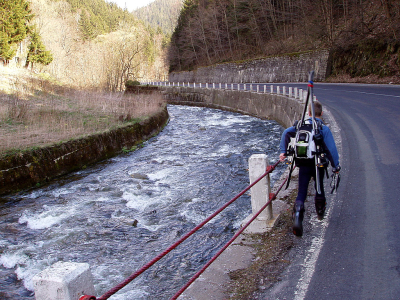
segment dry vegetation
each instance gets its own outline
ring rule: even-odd
[[[229,272],[230,281],[226,290],[226,295],[229,295],[229,299],[234,300],[241,300],[252,299],[257,291],[263,290],[267,290],[277,282],[281,280],[280,276],[282,272],[290,263],[287,256],[288,252],[295,244],[295,238],[292,232],[292,213],[291,209],[296,197],[296,190],[293,190],[288,196],[283,198],[291,208],[281,214],[276,224],[272,230],[262,234],[254,234],[248,235],[248,239],[255,251],[255,258],[251,264],[246,268]]]
[[[82,10],[74,10],[67,1],[41,0],[29,0],[30,6],[35,17],[32,22],[36,27],[47,50],[51,52],[53,60],[47,67],[36,63],[33,71],[47,73],[68,85],[81,88],[95,88],[110,91],[120,91],[124,89],[124,83],[129,79],[134,80],[147,81],[151,79],[164,80],[167,73],[165,39],[163,35],[139,22],[120,21],[117,29],[113,32],[99,35],[92,39],[86,41],[82,34],[79,21],[82,17]],[[18,46],[18,64],[13,59],[10,65],[24,66],[27,55],[28,38]]]
[[[54,84],[49,81],[19,70],[18,74],[10,74],[10,68],[0,68],[2,76],[0,96],[0,156],[12,151],[43,146],[104,131],[138,121],[160,110],[164,103],[162,96],[158,94],[148,95],[125,95],[118,93],[92,92],[67,88]]]

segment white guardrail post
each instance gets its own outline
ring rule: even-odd
[[[296,87],[276,86],[276,94],[281,95],[298,100],[302,103],[304,103],[306,99],[307,93],[303,90]],[[267,86],[265,83],[261,89],[258,83],[256,87],[253,91],[253,83],[245,84],[244,82],[242,91],[247,91],[259,93],[267,93]],[[208,84],[210,83],[205,83],[205,88],[211,88],[215,89],[216,88],[228,90],[234,90],[234,84],[230,82],[230,87],[228,83],[217,83],[219,84],[214,83]],[[175,82],[156,83],[152,83],[157,85],[172,86],[181,86],[179,82],[175,83]],[[200,83],[193,82],[193,88],[197,87],[202,88],[202,84]],[[270,85],[269,90],[269,94],[274,94],[274,85]],[[238,91],[240,91],[240,84],[237,83]],[[185,82],[181,82],[183,87],[185,87]],[[190,87],[190,82],[187,82],[187,87]],[[314,96],[314,100],[317,98]]]
[[[33,282],[36,300],[46,300],[50,299],[59,300],[77,300],[84,295],[94,295],[95,291],[93,283],[92,275],[89,268],[89,264],[85,263],[63,262],[58,262],[33,277]]]
[[[271,191],[270,182],[270,178],[269,174],[268,174],[250,189],[251,195],[252,213],[254,214],[258,212],[269,200],[269,195]],[[268,166],[269,165],[267,155],[263,154],[253,154],[249,159],[249,172],[250,184],[252,183],[262,175],[265,173]],[[256,218],[255,222],[256,221],[261,222],[261,226],[267,226],[268,221],[273,219],[272,203]]]

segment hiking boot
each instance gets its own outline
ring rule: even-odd
[[[302,224],[304,216],[304,205],[300,203],[295,203],[295,205],[293,209],[293,234],[297,236],[302,236],[303,234],[303,226]]]
[[[319,220],[322,220],[324,217],[325,212],[326,208],[326,201],[325,197],[320,197],[316,196],[315,199],[315,206],[317,215]]]

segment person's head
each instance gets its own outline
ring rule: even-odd
[[[317,101],[314,101],[314,105],[315,117],[321,117],[323,113],[322,106],[322,105],[319,101],[315,100]],[[310,104],[308,108],[309,117],[310,116],[312,116],[312,112],[311,107],[312,104]]]

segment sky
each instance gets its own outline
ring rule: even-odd
[[[108,2],[113,2],[123,9],[124,9],[126,5],[128,12],[134,11],[133,10],[147,5],[156,0],[105,0]]]

